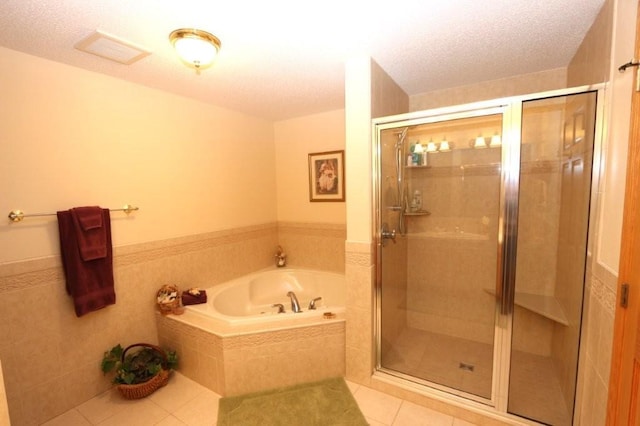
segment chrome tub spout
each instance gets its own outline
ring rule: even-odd
[[[287,294],[291,301],[291,308],[294,313],[298,313],[302,312],[297,298],[294,292],[290,290]]]

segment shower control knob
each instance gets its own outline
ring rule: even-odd
[[[395,245],[396,241],[395,239],[396,237],[396,231],[395,229],[391,230],[388,229],[388,225],[386,223],[382,225],[381,234],[382,243],[384,246],[385,240],[390,239]]]

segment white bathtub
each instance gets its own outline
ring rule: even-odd
[[[324,318],[325,313],[342,313],[345,309],[346,288],[344,275],[321,271],[285,268],[268,270],[253,273],[207,289],[208,302],[204,304],[187,306],[188,311],[216,319],[230,326],[296,320],[306,318]],[[296,313],[292,312],[290,298],[286,295],[290,290],[296,294],[302,312]],[[318,297],[323,298],[317,301],[315,310],[308,309],[310,301]],[[286,313],[279,313],[274,304],[281,304],[285,307]]]

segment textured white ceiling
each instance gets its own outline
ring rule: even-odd
[[[353,55],[368,54],[410,95],[543,70],[567,66],[605,0],[334,0],[312,1],[298,0],[237,0],[231,1],[187,0],[1,0],[0,5],[0,45],[12,49],[94,71],[269,119],[278,120],[344,107],[344,62]],[[215,65],[198,75],[179,61],[168,41],[169,32],[182,27],[202,28],[221,38],[222,48]],[[152,51],[151,55],[132,65],[123,65],[73,49],[76,43],[95,30],[102,31]]]

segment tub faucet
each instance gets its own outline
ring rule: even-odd
[[[302,312],[297,298],[294,292],[290,290],[287,294],[288,297],[290,297],[291,303],[291,308],[294,313],[298,313]]]
[[[283,304],[277,303],[275,304],[273,304],[272,307],[277,308],[278,308],[278,314],[283,313],[285,313],[285,309]]]
[[[316,302],[322,299],[322,297],[318,297],[310,300],[308,308],[310,310],[315,310],[316,308]]]
[[[275,256],[276,260],[276,266],[278,267],[282,267],[286,266],[286,258],[287,256],[281,246],[277,246],[277,252]]]

